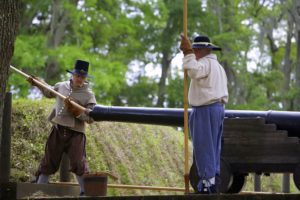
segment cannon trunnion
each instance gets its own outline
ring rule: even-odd
[[[293,173],[295,185],[300,190],[300,146],[299,142],[300,132],[300,112],[276,111],[258,111],[236,110],[225,110],[225,116],[223,138],[222,137],[221,182],[220,191],[228,193],[237,193],[241,191],[245,183],[245,178],[248,173]],[[117,107],[98,106],[89,114],[97,121],[115,121],[141,123],[175,126],[183,126],[183,109],[157,108],[118,107]],[[195,190],[197,187],[198,177],[195,164],[193,161],[190,171],[190,182]]]

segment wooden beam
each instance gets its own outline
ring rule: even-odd
[[[3,113],[5,113],[5,115],[3,115],[2,125],[2,129],[0,149],[0,182],[9,182],[10,171],[11,143],[11,118],[12,98],[12,94],[10,93],[6,93],[5,98]]]

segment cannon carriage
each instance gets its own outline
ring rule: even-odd
[[[225,110],[224,130],[222,139],[221,166],[221,180],[220,191],[224,193],[237,193],[241,191],[246,181],[246,176],[250,173],[255,173],[259,174],[264,173],[293,173],[294,181],[297,188],[300,189],[300,146],[299,142],[300,132],[300,112],[276,111],[257,111],[235,110]],[[90,114],[96,121],[115,121],[141,123],[173,126],[183,126],[183,109],[159,108],[125,107],[96,106]],[[196,189],[196,185],[198,178],[194,161],[190,170],[190,181],[193,188]]]
[[[250,173],[264,174],[277,173],[293,173],[296,186],[299,190],[299,182],[300,174],[296,170],[300,162],[300,151],[299,138],[294,136],[288,136],[288,131],[284,130],[278,130],[276,124],[267,124],[264,118],[259,117],[257,118],[225,118],[224,125],[224,129],[222,141],[221,164],[221,182],[220,191],[228,193],[237,193],[241,191],[246,181],[246,176]],[[198,181],[196,168],[193,163],[190,173],[191,184],[195,188]]]

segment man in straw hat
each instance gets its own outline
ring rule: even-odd
[[[207,36],[199,36],[195,37],[192,46],[186,37],[181,34],[181,43],[180,48],[183,52],[184,56],[183,61],[183,67],[186,69],[191,80],[190,84],[188,97],[189,103],[192,107],[192,111],[189,117],[189,128],[194,150],[194,158],[197,169],[199,180],[196,193],[205,193],[203,194],[217,193],[216,179],[220,174],[221,139],[223,130],[224,110],[224,104],[228,102],[227,78],[224,70],[218,61],[216,55],[211,53],[214,50],[221,50],[221,48],[212,44]]]
[[[70,159],[70,171],[76,174],[76,177],[80,186],[80,195],[84,195],[83,179],[82,175],[88,172],[88,167],[86,159],[86,153],[85,148],[86,138],[84,132],[85,126],[85,122],[92,123],[93,119],[89,117],[88,113],[96,104],[96,100],[94,94],[88,87],[89,86],[87,82],[89,63],[82,60],[77,60],[74,67],[74,70],[68,70],[66,71],[72,74],[72,78],[67,81],[57,83],[56,85],[52,88],[68,98],[64,99],[57,97],[49,91],[35,84],[31,77],[27,80],[33,85],[37,86],[42,91],[43,95],[49,98],[53,98],[56,97],[56,103],[49,117],[49,119],[53,124],[49,137],[48,137],[45,149],[45,154],[40,163],[37,173],[37,184],[44,184],[48,183],[49,175],[53,174],[58,170],[64,151]],[[71,104],[70,99],[86,108],[86,112],[83,112],[79,109]]]

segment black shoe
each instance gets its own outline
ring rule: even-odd
[[[31,183],[37,183],[37,178],[36,177],[29,182]]]
[[[80,192],[80,196],[85,196],[85,193],[84,192]]]
[[[217,194],[218,193],[217,190],[216,185],[212,185],[209,187],[207,187],[203,185],[202,190],[201,191],[197,191],[196,194]]]
[[[210,194],[217,194],[218,193],[218,189],[216,185],[211,185],[209,188]]]

